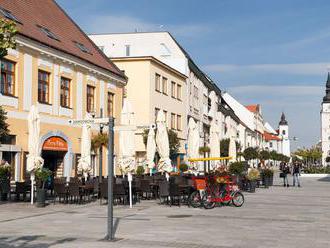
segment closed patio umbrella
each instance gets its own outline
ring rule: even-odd
[[[88,175],[92,169],[91,164],[91,125],[86,123],[84,123],[82,127],[81,146],[81,157],[78,162],[78,170],[82,172],[86,180]],[[90,119],[90,117],[88,113],[85,118],[86,120]]]
[[[233,131],[232,131],[230,136],[229,139],[230,137],[229,148],[229,157],[231,157],[230,161],[235,162],[236,160],[237,155],[236,152],[237,154],[236,147],[236,137],[233,133]]]
[[[216,125],[216,120],[213,118],[212,122],[211,120],[210,133],[210,156],[213,157],[220,157],[220,146],[219,129],[217,123]],[[217,161],[212,161],[211,166],[212,164],[212,169],[215,169]]]
[[[147,163],[148,167],[150,170],[150,175],[152,175],[152,170],[155,166],[154,159],[156,150],[155,133],[154,129],[152,128],[150,128],[148,133],[147,144]]]
[[[171,172],[172,170],[172,165],[171,161],[169,157],[170,148],[169,147],[169,141],[165,118],[163,111],[159,111],[157,115],[157,121],[156,119],[157,129],[156,139],[157,149],[160,156],[160,159],[158,163],[158,171],[163,172]]]
[[[120,168],[123,174],[123,175],[133,171],[135,168],[135,131],[133,130],[124,130],[119,132],[119,139],[120,151],[119,162]],[[133,126],[135,125],[134,116],[130,102],[125,98],[124,101],[123,108],[121,114],[121,125],[124,126]]]
[[[188,158],[199,158],[199,148],[200,146],[199,141],[200,141],[199,136],[199,132],[198,127],[196,123],[193,118],[189,118],[188,127],[188,145],[187,154]],[[198,166],[198,162],[194,162],[197,164],[191,169],[196,171],[199,169]]]
[[[34,196],[34,190],[35,170],[42,167],[44,162],[44,161],[41,157],[41,150],[39,137],[40,135],[40,117],[38,112],[38,108],[36,106],[32,105],[30,111],[28,115],[28,150],[29,154],[27,156],[27,171],[31,173],[31,204],[33,204]]]

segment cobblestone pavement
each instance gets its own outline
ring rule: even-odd
[[[103,240],[106,229],[106,213],[107,207],[96,202],[83,205],[74,205],[52,204],[43,209],[39,209],[26,203],[0,203],[0,248],[23,247],[27,248],[38,247],[136,247],[170,247],[195,248],[199,247],[222,248],[238,247],[247,248],[256,248],[273,247],[284,248],[289,247],[310,248],[330,248],[330,180],[311,178],[303,178],[303,188],[275,186],[268,189],[258,189],[255,194],[245,193],[246,202],[242,208],[224,207],[209,210],[189,208],[185,206],[177,207],[160,206],[157,201],[143,201],[132,209],[120,206],[116,207],[114,211],[118,226],[116,233],[117,242],[108,242]]]

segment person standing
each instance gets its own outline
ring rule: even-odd
[[[282,170],[283,176],[284,187],[289,187],[288,175],[290,174],[290,168],[288,164],[283,162],[281,170]]]
[[[296,161],[293,166],[292,174],[293,176],[293,186],[295,186],[297,180],[298,187],[301,187],[299,177],[301,174],[301,168],[300,166]]]

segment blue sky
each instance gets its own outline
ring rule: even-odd
[[[221,89],[229,92],[244,104],[261,103],[264,117],[276,128],[282,111],[285,111],[290,127],[290,135],[298,137],[299,141],[294,143],[293,147],[309,146],[316,143],[320,138],[320,104],[323,96],[326,77],[330,64],[330,0],[275,0],[210,0],[201,2],[196,0],[153,0],[140,0],[136,1],[126,0],[95,0],[91,1],[71,0],[56,0],[82,28],[86,33],[132,32],[136,29],[140,31],[156,31],[163,30],[171,32],[194,59],[199,66],[216,81]]]

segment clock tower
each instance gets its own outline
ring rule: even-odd
[[[322,104],[321,107],[321,135],[322,155],[322,165],[325,166],[327,165],[326,158],[330,156],[330,75],[328,72],[328,75],[326,85],[326,94],[323,98]]]

